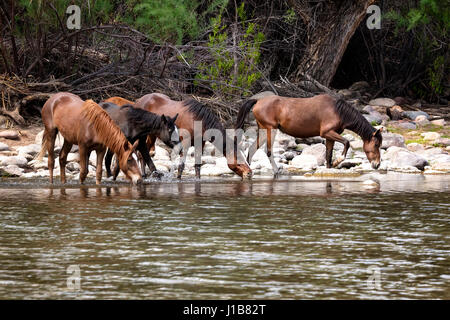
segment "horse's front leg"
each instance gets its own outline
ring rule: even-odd
[[[106,151],[106,148],[102,148],[98,150],[96,150],[97,155],[96,168],[96,183],[97,185],[101,184],[102,174],[102,169],[103,159],[105,155]]]
[[[342,155],[335,160],[332,164],[333,167],[337,167],[340,163],[344,161],[347,153],[350,146],[350,142],[346,139],[336,132],[332,130],[329,131],[323,134],[321,134],[322,137],[328,140],[336,141],[341,143],[344,145],[344,149]]]
[[[331,168],[332,166],[332,159],[333,149],[335,141],[334,141],[330,139],[326,139],[326,158],[327,168]]]
[[[177,178],[180,179],[184,170],[187,156],[188,150],[191,144],[190,143],[188,140],[189,139],[183,139],[181,152],[180,153],[180,162],[178,167],[178,171]]]
[[[161,176],[161,175],[157,173],[157,171],[156,167],[153,162],[150,155],[149,154],[149,150],[147,146],[148,146],[145,140],[143,139],[139,139],[139,143],[137,148],[141,154],[143,158],[145,163],[148,167],[150,171],[150,173],[152,176],[155,172],[158,178],[162,177]],[[146,177],[145,172],[145,166],[143,166],[144,169],[143,178]]]
[[[260,146],[264,144],[266,140],[266,136],[265,135],[261,136],[260,132],[260,128],[258,126],[256,138],[254,142],[249,148],[247,159],[248,164],[250,165],[253,157],[256,152],[260,147]]]
[[[114,153],[109,149],[108,149],[106,153],[105,159],[105,163],[106,173],[108,178],[112,175],[111,168],[111,164]]]
[[[267,137],[267,155],[271,163],[274,175],[274,177],[278,177],[279,171],[279,169],[276,164],[273,156],[273,152],[272,151],[276,133],[276,129],[270,129],[270,128],[266,130],[268,130]]]
[[[150,157],[154,157],[155,153],[155,145],[157,138],[155,135],[148,135],[146,139],[147,150],[149,150]]]

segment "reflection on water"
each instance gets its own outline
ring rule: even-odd
[[[0,298],[67,298],[234,299],[331,298],[450,298],[450,231],[449,176],[399,175],[381,179],[379,186],[367,186],[360,181],[262,180],[247,182],[236,180],[214,180],[150,183],[138,188],[126,185],[49,187],[48,184],[0,183]],[[80,290],[67,289],[67,268],[72,265],[80,266]]]

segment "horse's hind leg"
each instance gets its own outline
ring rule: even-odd
[[[60,173],[61,183],[66,183],[66,179],[65,170],[67,161],[67,157],[72,147],[72,144],[67,142],[67,140],[64,140],[64,143],[59,156],[60,169]]]
[[[54,151],[55,142],[58,131],[56,128],[51,129],[47,130],[47,127],[44,132],[44,136],[46,136],[46,143],[48,155],[48,161],[49,175],[50,183],[54,184],[53,183],[53,178],[54,162],[55,158]]]

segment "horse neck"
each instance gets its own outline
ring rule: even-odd
[[[162,123],[161,116],[147,111],[141,113],[142,118],[139,119],[139,121],[130,121],[134,131],[136,132],[135,136],[139,136],[144,134],[149,135],[158,135],[162,128]],[[133,112],[132,110],[129,112]]]

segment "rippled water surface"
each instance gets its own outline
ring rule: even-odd
[[[234,299],[290,299],[329,298],[333,299],[370,298],[450,298],[450,176],[395,175],[382,179],[379,187],[367,186],[360,181],[263,180],[244,182],[233,179],[150,183],[138,189],[125,185],[49,187],[46,182],[0,181],[0,299],[57,298]],[[67,288],[67,280],[79,266],[80,273],[80,289]],[[70,277],[69,284],[77,284]]]

